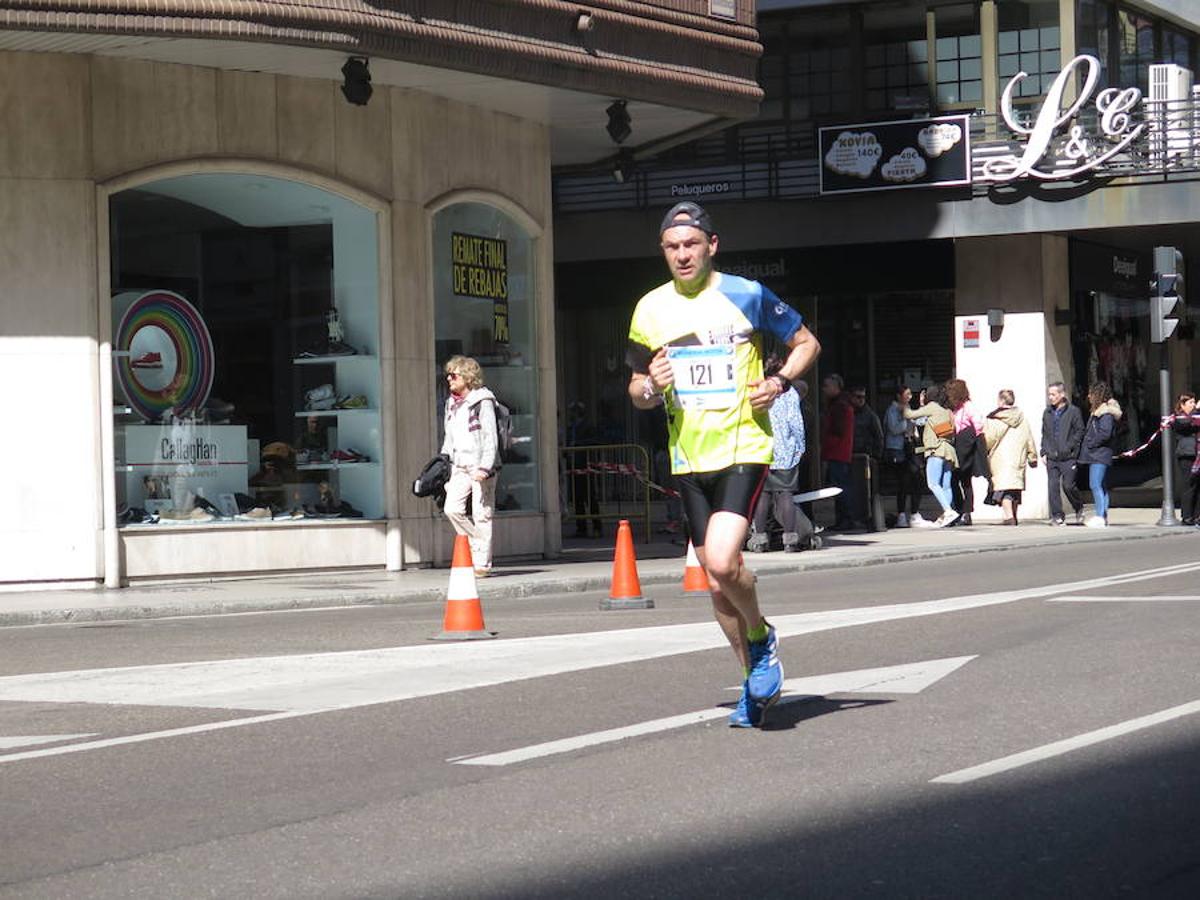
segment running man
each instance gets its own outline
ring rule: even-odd
[[[730,726],[747,728],[761,725],[766,710],[778,699],[784,681],[775,632],[760,611],[752,572],[744,566],[741,554],[755,502],[772,459],[773,444],[769,420],[770,404],[815,362],[821,347],[798,313],[757,282],[716,272],[712,265],[719,241],[709,216],[696,202],[681,202],[669,210],[660,227],[661,247],[673,280],[642,296],[632,316],[627,360],[633,372],[627,391],[637,409],[649,409],[665,401],[672,473],[676,475],[697,556],[707,572],[715,617],[734,650],[744,675],[742,696],[730,717]],[[778,376],[763,378],[762,333],[770,334],[791,349]]]

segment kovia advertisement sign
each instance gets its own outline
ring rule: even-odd
[[[929,186],[958,186],[970,184],[969,116],[946,117],[826,127],[820,128],[820,194],[832,194]]]

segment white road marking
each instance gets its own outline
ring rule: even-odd
[[[412,646],[371,650],[126,667],[0,677],[0,701],[62,702],[216,708],[274,712],[278,715],[235,719],[191,729],[178,729],[112,739],[124,743],[245,726],[258,722],[354,708],[726,647],[726,640],[714,622],[507,640]],[[780,638],[897,620],[950,613],[1200,571],[1200,561],[1072,582],[926,601],[778,616],[772,619]],[[31,752],[46,755],[115,745],[103,740]],[[0,763],[27,756],[17,754],[0,756]]]
[[[447,761],[461,765],[484,766],[502,766],[568,752],[586,747],[613,742],[640,735],[662,732],[729,716],[730,712],[728,708],[713,708],[674,716],[548,742],[498,753]]]
[[[310,715],[310,712],[286,712],[239,719],[214,722],[155,732],[143,733],[37,750],[0,755],[0,763],[67,754],[149,741],[172,737],[202,733]]]
[[[810,696],[824,696],[837,693],[858,693],[917,694],[977,657],[972,655],[891,666],[788,679],[784,683],[784,694],[798,694]]]
[[[963,784],[1038,762],[1161,724],[1184,716],[1200,713],[1200,700],[1185,704],[1073,737],[934,778],[931,783]]]
[[[1078,596],[1065,596],[1050,598],[1046,602],[1065,603],[1132,603],[1155,602],[1193,602],[1200,601],[1200,595],[1150,595],[1128,596],[1092,596],[1080,595]]]
[[[918,693],[976,657],[960,657],[887,667],[789,679],[784,681],[782,704],[838,693]],[[680,728],[729,716],[730,709],[721,707],[693,712],[543,743],[488,755],[457,757],[445,761],[463,765],[486,766],[503,766],[572,751],[637,736]]]
[[[35,735],[0,736],[0,749],[4,749],[41,744],[80,739],[94,736],[97,733],[83,733],[79,734]]]

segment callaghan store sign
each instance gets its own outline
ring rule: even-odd
[[[821,194],[887,189],[899,186],[959,186],[973,183],[1000,184],[1026,179],[1049,181],[1078,180],[1102,168],[1112,175],[1110,164],[1120,161],[1131,172],[1144,167],[1146,156],[1131,152],[1131,146],[1146,132],[1147,122],[1141,113],[1142,93],[1138,88],[1109,88],[1096,92],[1101,72],[1100,60],[1090,55],[1078,55],[1056,76],[1040,106],[1022,108],[1023,117],[1014,110],[1013,97],[1027,73],[1021,71],[1008,82],[1001,97],[1001,117],[1011,137],[971,143],[972,117],[851,125],[821,129]],[[1077,96],[1067,102],[1068,89],[1079,74],[1082,86]]]

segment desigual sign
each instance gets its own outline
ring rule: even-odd
[[[1138,88],[1107,88],[1094,97],[1100,133],[1088,134],[1078,122],[1069,125],[1065,141],[1051,153],[1053,144],[1061,129],[1071,123],[1091,99],[1100,76],[1101,67],[1098,59],[1086,54],[1075,57],[1055,78],[1030,127],[1022,125],[1014,115],[1012,99],[1016,87],[1027,77],[1027,73],[1021,71],[1007,83],[1001,99],[1001,113],[1008,128],[1016,135],[1024,136],[1025,142],[1021,152],[992,156],[981,164],[977,180],[1002,183],[1026,177],[1044,180],[1061,180],[1074,178],[1101,165],[1126,149],[1145,129],[1145,123],[1134,123],[1131,113],[1143,99]],[[1077,98],[1064,108],[1063,101],[1068,86],[1073,80],[1077,70],[1085,70],[1083,85]]]

